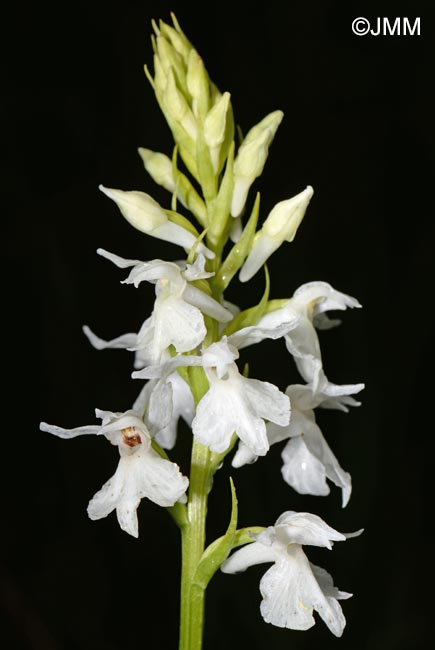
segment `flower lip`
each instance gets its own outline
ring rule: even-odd
[[[141,436],[134,426],[130,426],[120,430],[123,439],[123,443],[130,447],[130,448],[135,447],[142,444]]]

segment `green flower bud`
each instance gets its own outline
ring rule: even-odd
[[[167,24],[162,21],[159,23],[161,34],[163,34],[171,44],[175,50],[179,53],[186,65],[188,60],[190,51],[192,48],[191,44],[182,32],[175,20],[174,25],[178,26],[178,30]],[[173,20],[176,17],[172,16]]]
[[[274,111],[268,115],[259,123],[250,130],[240,147],[234,164],[235,184],[231,212],[233,217],[239,216],[243,210],[249,189],[256,178],[261,175],[268,155],[268,150],[283,117],[283,111]]]
[[[265,221],[262,228],[255,236],[252,248],[240,272],[239,278],[241,282],[245,282],[252,278],[255,274],[267,260],[273,252],[279,248],[284,241],[292,242],[295,236],[298,228],[304,216],[307,207],[313,194],[313,188],[309,185],[304,191],[288,200],[283,201],[274,206],[274,207]]]
[[[139,148],[138,152],[143,161],[145,168],[154,181],[172,193],[176,193],[178,199],[183,206],[191,210],[201,225],[205,228],[207,225],[207,211],[204,202],[198,194],[186,176],[177,170],[170,158],[164,154],[156,152],[143,148]]]
[[[168,220],[167,216],[162,208],[152,197],[145,193],[137,191],[124,191],[105,187],[100,184],[99,189],[116,203],[122,214],[131,225],[138,230],[145,233],[149,233],[156,228],[166,223]]]
[[[175,191],[175,185],[173,177],[173,167],[171,159],[164,154],[144,148],[139,148],[138,152],[142,159],[146,170],[155,182],[163,187],[167,190],[172,193]]]
[[[208,113],[204,122],[204,139],[209,148],[213,167],[217,174],[219,170],[219,160],[220,148],[225,139],[227,128],[227,118],[230,107],[230,94],[226,91]]]
[[[281,243],[284,241],[292,242],[294,238],[298,228],[305,214],[308,205],[313,194],[313,188],[307,185],[307,188],[302,192],[288,200],[282,201],[275,205],[262,226],[262,232],[271,238]]]
[[[192,109],[195,115],[199,116],[204,116],[208,111],[210,103],[210,82],[203,61],[196,51],[192,49],[189,55],[186,80],[188,91],[192,99]]]
[[[178,88],[175,79],[172,69],[169,69],[167,77],[167,83],[163,94],[162,101],[164,112],[171,118],[180,124],[193,141],[196,141],[197,135],[197,126],[195,118],[185,98]]]

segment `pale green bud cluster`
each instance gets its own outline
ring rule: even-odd
[[[174,137],[175,145],[172,157],[140,147],[139,152],[146,170],[155,182],[172,194],[172,210],[165,210],[145,193],[101,189],[117,203],[125,218],[136,228],[150,235],[183,246],[191,257],[200,252],[210,259],[207,270],[214,273],[213,283],[216,290],[223,291],[237,272],[242,283],[252,278],[284,241],[292,241],[303,218],[313,192],[310,186],[294,197],[280,202],[273,208],[260,229],[256,231],[260,210],[260,198],[258,194],[249,218],[244,220],[249,191],[257,178],[262,174],[272,141],[283,118],[283,112],[279,110],[272,111],[250,129],[237,149],[234,139],[234,121],[229,91],[221,93],[210,79],[202,59],[182,31],[174,15],[171,26],[163,22],[153,23],[154,77],[145,66],[145,71],[153,87],[160,106]],[[177,212],[177,202],[190,211],[204,230],[201,235],[188,219]],[[182,172],[177,165],[180,157],[190,174]],[[230,238],[234,244],[227,254],[225,249]]]
[[[157,99],[178,145],[180,155],[189,171],[204,188],[207,200],[213,199],[217,193],[216,176],[222,171],[234,134],[234,124],[229,93],[221,94],[210,80],[201,58],[185,36],[174,16],[173,27],[161,21],[158,26],[154,24],[155,35],[153,39],[154,55],[154,78],[146,67],[146,72],[154,88]]]

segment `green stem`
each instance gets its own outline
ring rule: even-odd
[[[182,528],[182,565],[181,588],[180,635],[179,650],[201,650],[203,633],[204,619],[205,590],[198,586],[193,584],[193,578],[203,553],[205,545],[205,528],[207,509],[207,502],[211,478],[210,449],[194,441],[192,449],[192,457],[189,492],[189,498],[187,506],[187,521]]]

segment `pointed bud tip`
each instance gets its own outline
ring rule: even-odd
[[[106,188],[104,185],[100,184],[98,187],[99,190],[108,197],[112,199],[113,199],[113,195],[117,191],[110,188]]]
[[[313,196],[314,192],[314,190],[312,186],[310,185],[308,185],[304,191],[304,192],[308,198],[311,198]]]
[[[137,151],[139,155],[144,162],[146,162],[150,159],[154,152],[152,150],[142,147],[138,147]]]

